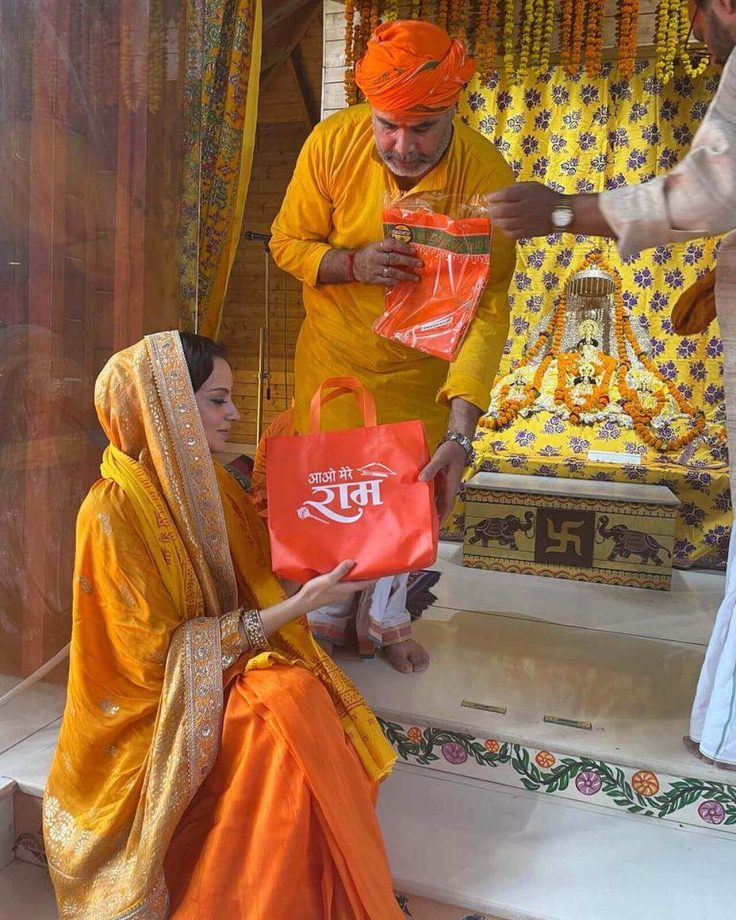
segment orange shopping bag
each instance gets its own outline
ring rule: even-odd
[[[384,311],[372,328],[376,334],[451,362],[456,357],[472,320],[489,276],[492,232],[488,218],[479,216],[457,219],[429,210],[393,206],[384,211],[384,235],[414,245],[417,257],[423,261],[419,282],[401,281],[386,290],[384,297]]]
[[[353,377],[341,377],[326,379],[312,399],[310,434],[269,438],[266,447],[266,480],[273,569],[278,575],[300,583],[327,572],[347,558],[357,562],[349,577],[353,579],[372,579],[429,566],[436,560],[439,526],[432,483],[419,482],[418,475],[430,458],[423,424],[420,420],[377,425],[374,397]],[[332,399],[352,393],[359,400],[365,427],[326,432],[320,432],[321,406]]]

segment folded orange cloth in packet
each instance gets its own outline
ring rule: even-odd
[[[488,217],[471,217],[456,219],[428,210],[415,210],[395,206],[384,209],[384,235],[414,245],[417,257],[423,261],[419,282],[400,282],[385,291],[384,312],[373,326],[373,331],[382,336],[448,361],[455,358],[476,311],[479,299],[485,287],[490,270],[491,226]]]
[[[672,311],[671,318],[674,330],[679,336],[688,336],[698,334],[704,331],[716,316],[715,293],[715,269],[711,269],[683,292],[679,297]]]

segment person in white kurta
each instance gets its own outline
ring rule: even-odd
[[[716,308],[723,342],[725,395],[728,441],[730,447],[732,496],[736,496],[736,317],[736,91],[736,0],[702,0],[691,6],[696,37],[707,44],[713,58],[725,66],[717,92],[685,158],[672,171],[645,183],[591,195],[562,195],[538,183],[523,183],[488,197],[489,213],[497,228],[513,238],[542,236],[563,229],[573,233],[615,237],[620,254],[626,256],[660,245],[727,233],[719,252],[716,279]],[[691,750],[721,766],[736,769],[736,527],[731,535],[724,599],[720,606],[701,672],[691,716],[690,735],[683,740]]]

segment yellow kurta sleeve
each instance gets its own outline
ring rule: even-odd
[[[496,231],[492,238],[489,280],[478,304],[477,311],[456,359],[450,365],[446,379],[438,394],[438,403],[448,405],[453,398],[459,397],[486,411],[489,403],[491,388],[501,360],[508,334],[509,322],[508,292],[516,261],[516,247],[512,240]],[[474,193],[486,194],[512,184],[514,180],[512,171],[495,148],[486,142],[488,149],[485,165],[481,167],[473,160],[469,165],[468,187],[464,193],[469,197]]]
[[[319,267],[324,256],[331,248],[327,242],[332,226],[333,207],[328,187],[328,172],[325,161],[327,151],[323,139],[324,133],[317,128],[310,135],[301,151],[281,208],[273,224],[270,247],[274,260],[279,267],[311,287],[316,287]]]

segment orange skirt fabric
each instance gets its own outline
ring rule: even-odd
[[[177,827],[166,857],[165,870],[171,897],[171,920],[209,920],[217,916],[247,920],[396,920],[403,916],[395,899],[382,837],[375,813],[376,786],[370,781],[346,738],[327,691],[313,674],[301,667],[274,666],[239,677],[229,688],[218,760]]]

